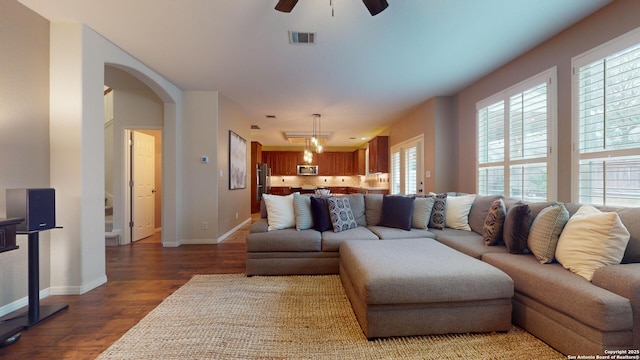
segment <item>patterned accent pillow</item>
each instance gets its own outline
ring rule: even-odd
[[[483,237],[485,244],[489,246],[501,243],[503,239],[503,227],[506,214],[506,207],[502,199],[498,199],[492,203],[486,216],[483,231]]]
[[[444,230],[445,226],[446,202],[447,196],[446,192],[442,194],[438,194],[434,196],[435,198],[434,206],[433,206],[429,223],[429,227],[437,229]]]
[[[541,264],[551,263],[554,259],[556,249],[560,234],[569,219],[569,213],[564,205],[552,205],[542,209],[535,219],[532,224],[527,242],[528,247]]]
[[[520,254],[524,253],[527,246],[527,239],[529,234],[532,221],[532,213],[528,204],[520,203],[516,203],[515,205],[511,206],[506,215],[503,227],[503,240],[510,253],[515,254]]]
[[[358,226],[355,219],[354,215],[351,209],[349,199],[346,197],[328,197],[329,210],[334,232],[339,232],[355,228]]]

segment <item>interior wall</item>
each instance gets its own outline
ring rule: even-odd
[[[571,201],[571,158],[572,154],[571,131],[571,59],[576,56],[634,29],[640,27],[640,1],[630,0],[617,0],[542,44],[461,91],[457,94],[458,134],[459,152],[457,156],[458,172],[457,190],[465,192],[475,192],[476,188],[476,113],[476,103],[496,93],[552,67],[557,65],[558,84],[558,201]]]
[[[182,170],[185,175],[184,186],[181,190],[183,204],[182,216],[184,220],[184,225],[180,237],[179,244],[199,243],[216,243],[218,231],[218,210],[219,198],[217,192],[219,182],[223,181],[225,174],[218,174],[218,110],[218,92],[212,91],[184,91],[183,96],[183,117],[184,121],[183,134],[183,144],[181,162]],[[204,156],[208,157],[208,163],[203,163],[200,159]]]
[[[222,208],[218,211],[218,230],[217,237],[218,239],[248,220],[250,221],[251,213],[250,202],[251,192],[250,171],[249,167],[251,163],[250,138],[251,134],[249,118],[244,114],[239,106],[220,93],[219,98],[218,127],[218,145],[217,149],[218,167],[224,174],[218,183],[218,199],[219,203]],[[229,190],[229,131],[231,130],[246,140],[246,162],[247,166],[246,179],[247,188],[241,189]]]
[[[456,132],[455,123],[455,112],[454,99],[450,97],[435,97],[425,101],[418,105],[407,114],[394,122],[388,129],[390,147],[415,137],[420,134],[424,134],[424,148],[423,158],[424,166],[423,171],[431,172],[431,177],[424,177],[424,185],[425,193],[455,191],[455,178],[456,174],[455,159],[457,142],[454,140]]]
[[[163,212],[163,242],[175,243],[181,227],[180,208],[181,203],[176,188],[181,185],[181,173],[178,165],[181,141],[181,93],[179,89],[131,56],[84,25],[75,23],[52,23],[50,29],[50,86],[54,91],[50,91],[50,184],[60,190],[59,197],[62,229],[51,234],[51,257],[57,261],[51,263],[51,294],[81,294],[106,282],[104,231],[104,136],[104,104],[103,93],[105,64],[124,69],[145,83],[164,103],[164,157],[163,176],[165,192],[164,202],[169,211]]]
[[[0,43],[2,47],[0,54],[0,160],[3,169],[0,173],[0,219],[6,216],[5,188],[30,188],[49,187],[49,21],[36,14],[16,1],[0,1]],[[27,237],[20,234],[17,238],[19,249],[0,253],[0,316],[26,305],[27,287]],[[49,278],[50,261],[49,232],[43,232],[40,236],[40,289],[47,289],[50,283]]]

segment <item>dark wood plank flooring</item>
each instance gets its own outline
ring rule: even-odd
[[[82,295],[64,296],[51,296],[42,300],[40,304],[69,304],[69,309],[42,323],[23,332],[21,337],[15,344],[0,349],[0,359],[94,359],[161,302],[165,298],[185,283],[195,274],[242,273],[245,269],[245,245],[243,240],[248,229],[237,230],[236,238],[216,245],[184,245],[177,248],[163,248],[157,239],[143,240],[131,245],[106,248],[106,265],[108,283]]]

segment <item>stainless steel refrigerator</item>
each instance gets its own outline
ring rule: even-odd
[[[271,170],[268,164],[257,164],[257,169],[256,174],[257,178],[256,201],[260,201],[262,197],[262,194],[266,194],[270,193],[270,189],[271,185],[270,184]]]

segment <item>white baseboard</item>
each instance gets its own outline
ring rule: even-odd
[[[228,237],[230,236],[236,231],[247,224],[251,222],[251,218],[249,216],[249,218],[245,220],[241,223],[229,231],[227,232],[217,239],[217,243],[219,243],[223,241]]]
[[[102,285],[106,283],[107,279],[106,275],[105,275],[89,283],[78,286],[58,286],[50,287],[50,295],[81,295]]]
[[[26,296],[6,305],[0,307],[0,316],[3,316],[12,312],[20,309],[24,307],[28,306],[28,297]],[[48,288],[40,291],[39,294],[39,298],[42,299],[48,297],[50,294],[50,289]]]

